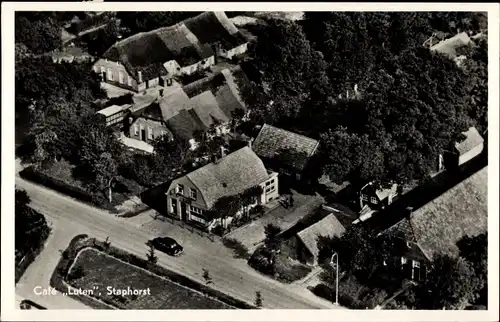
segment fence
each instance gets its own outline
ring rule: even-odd
[[[170,223],[173,225],[177,225],[182,228],[194,234],[197,234],[202,237],[207,237],[210,241],[214,242],[216,238],[216,236],[212,233],[203,228],[196,227],[195,223],[188,222],[174,218],[173,216],[163,215],[165,214],[156,213],[154,219],[157,220],[165,221]]]

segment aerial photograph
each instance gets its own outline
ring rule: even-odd
[[[15,11],[15,63],[15,239],[15,304],[17,310],[248,310],[271,309],[382,310],[488,310],[488,13],[460,11],[101,11]]]

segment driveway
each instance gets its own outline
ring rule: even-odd
[[[126,219],[118,218],[108,213],[85,204],[51,190],[16,177],[16,185],[26,190],[32,200],[31,207],[45,215],[53,224],[53,246],[46,248],[58,250],[67,246],[69,241],[73,236],[84,233],[97,238],[104,239],[109,236],[111,243],[115,246],[129,252],[145,258],[148,249],[145,244],[147,240],[159,234],[168,234],[179,240],[184,245],[185,253],[181,256],[175,259],[159,252],[159,264],[171,270],[203,283],[202,273],[204,268],[208,270],[213,280],[212,287],[241,300],[253,303],[255,299],[255,292],[260,291],[264,300],[263,307],[273,309],[311,309],[318,308],[339,309],[336,306],[311,294],[301,287],[293,285],[285,285],[260,274],[249,267],[244,260],[233,258],[233,253],[217,240],[213,242],[203,237],[194,235],[182,228],[165,222],[163,224],[146,226],[129,223]],[[51,258],[43,271],[36,271],[24,277],[30,281],[22,284],[25,285],[47,281],[55,265],[54,251],[49,251]],[[22,297],[34,298],[23,294],[29,291],[30,285],[18,288],[23,291]],[[57,308],[48,304],[47,308]],[[71,307],[64,303],[62,306]]]
[[[244,245],[249,251],[251,253],[262,243],[265,238],[264,227],[269,223],[279,226],[283,231],[289,229],[305,216],[313,212],[323,203],[323,199],[318,195],[311,196],[300,194],[292,190],[293,197],[295,201],[293,207],[286,209],[281,205],[274,209],[268,212],[262,217],[249,223],[249,224],[236,229],[227,235],[226,238],[235,239]]]

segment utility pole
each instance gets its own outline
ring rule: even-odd
[[[336,300],[335,301],[337,306],[339,304],[338,301],[339,277],[339,272],[338,257],[338,253],[334,253],[331,258],[330,263],[331,266],[334,267],[333,264],[334,257],[336,260],[335,270],[336,272],[336,291],[335,296]]]

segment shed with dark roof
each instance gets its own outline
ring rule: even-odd
[[[278,167],[282,169],[286,172],[290,171],[294,174],[300,177],[300,173],[306,168],[306,166],[316,151],[320,141],[293,132],[272,126],[268,124],[264,124],[261,129],[253,144],[253,150],[262,158],[270,163],[274,167]]]
[[[320,236],[325,237],[340,237],[345,233],[345,228],[333,213],[331,213],[313,224],[297,233],[294,247],[296,248],[299,260],[310,265],[316,265],[317,263],[319,250],[317,244],[318,239]]]

